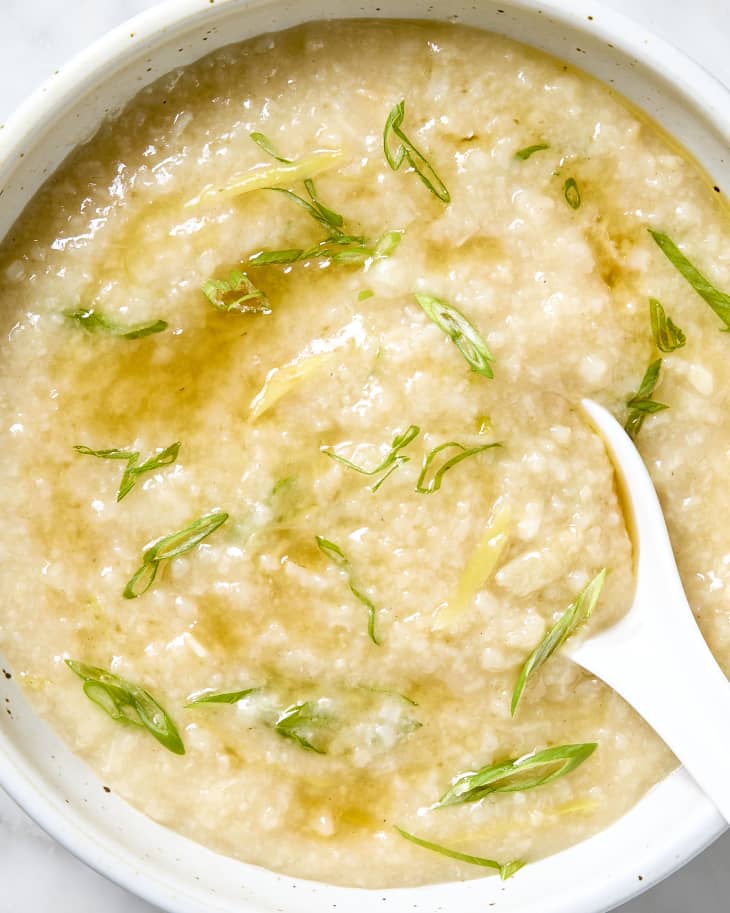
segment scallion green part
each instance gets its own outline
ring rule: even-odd
[[[262,132],[253,132],[249,134],[252,141],[256,143],[262,150],[279,162],[286,164],[293,164],[293,160],[282,156],[276,149],[271,141]]]
[[[624,428],[631,438],[635,440],[647,416],[654,414],[667,409],[668,405],[656,401],[652,398],[659,379],[663,359],[659,358],[652,362],[647,368],[637,392],[627,399],[628,415]]]
[[[378,490],[385,480],[403,463],[408,462],[410,458],[399,452],[406,447],[417,437],[420,432],[419,426],[411,425],[403,432],[395,435],[391,443],[390,448],[386,456],[378,465],[371,469],[366,469],[339,455],[331,448],[323,447],[321,451],[334,460],[363,475],[373,476],[385,473],[372,488],[374,492]]]
[[[550,657],[582,625],[588,620],[596,605],[606,578],[607,571],[604,567],[591,581],[565,611],[528,657],[521,669],[513,691],[511,703],[511,715],[514,716],[528,681]]]
[[[174,533],[160,538],[147,547],[143,553],[141,565],[127,584],[123,592],[124,599],[138,598],[150,588],[155,579],[161,562],[175,558],[189,551],[220,527],[229,517],[228,513],[216,510],[194,521],[186,527]]]
[[[396,698],[411,706],[415,707],[419,706],[418,702],[401,692],[395,690],[368,685],[359,685],[358,688],[375,694],[379,694]]]
[[[227,280],[211,279],[205,282],[201,290],[206,297],[216,309],[226,312],[235,312],[247,314],[271,314],[271,309],[267,297],[250,279],[245,273],[238,270],[231,270]]]
[[[300,248],[295,249],[288,249],[268,251],[260,251],[250,257],[249,262],[250,266],[261,266],[273,264],[288,264],[296,262],[305,258],[305,251]]]
[[[326,750],[322,745],[318,744],[317,731],[323,728],[328,728],[332,721],[331,717],[322,711],[317,701],[305,701],[296,703],[280,712],[274,724],[274,729],[280,736],[293,740],[301,747],[319,754],[325,754]]]
[[[144,727],[157,741],[170,751],[179,755],[185,754],[185,748],[175,724],[166,712],[146,690],[101,668],[89,665],[74,660],[66,659],[66,665],[84,682],[83,689],[86,696],[100,707],[116,722]]]
[[[74,445],[73,449],[81,454],[88,455],[103,459],[122,460],[132,460],[136,461],[139,457],[139,452],[124,450],[116,448],[102,449],[93,449],[85,445]]]
[[[563,189],[564,198],[568,204],[574,211],[581,207],[581,195],[577,184],[574,178],[570,177],[564,182]]]
[[[489,794],[522,791],[544,786],[569,773],[587,760],[597,747],[597,743],[583,743],[557,746],[510,760],[486,766],[477,771],[460,774],[452,780],[452,785],[441,797],[434,807],[439,808],[479,801]]]
[[[330,229],[332,238],[343,234],[344,218],[343,216],[325,205],[319,197],[312,179],[306,179],[303,183],[310,200],[315,214],[315,218],[319,217],[323,224]]]
[[[140,453],[136,451],[130,451],[113,448],[109,449],[95,450],[84,445],[74,445],[74,449],[79,453],[103,459],[126,460],[127,462],[118,490],[116,499],[119,503],[133,488],[139,476],[175,462],[182,442],[177,441],[165,448],[160,450],[146,461],[138,465]]]
[[[373,250],[372,257],[376,260],[387,258],[393,255],[397,249],[402,239],[403,232],[399,230],[392,230],[386,232],[377,240]]]
[[[272,192],[279,193],[300,207],[318,223],[329,232],[328,239],[334,239],[341,235],[344,222],[343,216],[324,205],[318,198],[312,180],[308,180],[303,183],[310,199],[308,201],[288,189],[275,187],[264,188]]]
[[[383,137],[384,154],[389,167],[394,171],[398,171],[405,162],[413,169],[423,183],[438,199],[447,204],[451,202],[451,197],[448,189],[429,161],[404,132],[402,126],[405,116],[405,101],[401,100],[390,112],[386,121]]]
[[[317,259],[346,264],[365,264],[392,256],[400,243],[402,232],[394,230],[386,232],[374,242],[368,242],[364,236],[352,234],[346,231],[344,217],[323,202],[318,193],[312,179],[304,179],[303,184],[306,194],[306,198],[285,187],[273,186],[262,188],[282,195],[305,211],[325,232],[325,238],[314,246],[260,251],[249,258],[249,265],[254,267],[270,264],[286,264]]]
[[[116,324],[92,308],[83,308],[73,311],[65,312],[65,316],[91,333],[101,333],[129,340],[140,339],[164,331],[168,325],[165,320],[158,320],[126,326]]]
[[[430,494],[440,489],[444,474],[456,465],[466,459],[487,450],[502,446],[499,442],[468,448],[457,442],[452,441],[440,445],[432,449],[423,461],[421,472],[418,478],[415,490],[419,493]],[[456,449],[457,453],[447,459],[436,471],[430,481],[426,483],[426,479],[431,469],[432,464],[438,455],[444,451]]]
[[[523,161],[529,159],[533,154],[550,148],[549,144],[534,144],[521,149],[515,153],[514,158]]]
[[[649,228],[648,232],[662,252],[694,290],[712,309],[725,325],[722,331],[730,333],[730,295],[721,291],[714,286],[681,251],[675,243],[665,234]]]
[[[289,264],[314,260],[327,260],[337,263],[355,265],[366,264],[393,256],[402,236],[401,231],[388,231],[373,244],[366,244],[364,239],[356,236],[341,236],[327,239],[310,248],[297,248],[257,252],[249,258],[249,266],[255,267],[273,264]]]
[[[475,856],[456,851],[416,836],[395,825],[395,830],[403,837],[421,848],[427,849],[453,859],[478,866],[494,869],[498,871],[502,880],[507,880],[526,864],[521,861],[515,861],[503,864],[491,859]]]
[[[204,704],[234,704],[251,694],[259,692],[261,688],[257,686],[231,692],[205,692],[195,697],[188,698],[188,702],[185,706],[189,708]]]
[[[459,310],[442,299],[429,294],[414,293],[416,300],[426,314],[454,343],[473,371],[487,378],[493,378],[494,374],[490,363],[495,360],[486,342],[476,328]]]
[[[377,611],[374,604],[355,581],[355,576],[350,562],[340,547],[332,541],[316,534],[315,540],[321,552],[347,575],[350,592],[368,609],[368,636],[375,645],[381,645],[381,641],[377,637],[375,628]]]
[[[686,337],[684,333],[666,314],[662,304],[656,299],[650,298],[650,317],[652,332],[656,346],[662,352],[669,353],[684,346],[686,342]]]
[[[138,477],[146,473],[152,472],[176,461],[181,445],[181,441],[177,441],[156,453],[142,464],[136,465],[136,461],[128,464],[121,482],[117,498],[119,502],[134,485]]]

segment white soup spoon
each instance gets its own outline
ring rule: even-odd
[[[730,684],[702,637],[684,592],[663,515],[651,478],[632,440],[609,412],[591,400],[583,400],[581,406],[602,438],[615,468],[635,550],[636,588],[632,605],[626,616],[609,628],[574,644],[569,640],[563,649],[570,658],[614,689],[640,714],[659,735],[730,824]]]

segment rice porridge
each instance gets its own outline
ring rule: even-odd
[[[378,888],[517,872],[520,866],[588,837],[623,814],[676,763],[667,748],[618,696],[559,652],[564,639],[615,621],[632,602],[633,555],[610,461],[577,404],[589,396],[609,407],[633,435],[658,489],[690,603],[723,669],[730,669],[728,490],[729,339],[730,225],[718,195],[698,170],[656,128],[600,84],[554,59],[487,33],[444,24],[364,22],[317,23],[227,48],[157,81],[73,155],[33,200],[0,249],[2,489],[0,648],[5,669],[24,686],[35,707],[97,772],[101,783],[156,820],[216,850],[284,873],[341,884]]]

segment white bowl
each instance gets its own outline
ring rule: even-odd
[[[415,888],[374,891],[336,887],[286,877],[214,854],[152,822],[113,795],[105,793],[99,780],[32,711],[14,681],[0,676],[0,704],[8,710],[0,719],[0,783],[40,825],[84,861],[133,892],[173,913],[324,913],[328,911],[403,913],[481,913],[492,908],[499,913],[602,913],[631,898],[681,866],[721,834],[725,823],[684,772],[679,770],[654,789],[631,812],[601,834],[555,856],[530,865],[505,884],[495,877]],[[23,106],[0,134],[0,237],[4,235],[40,185],[78,143],[90,137],[104,115],[124,104],[142,87],[170,69],[190,62],[226,44],[312,19],[349,16],[431,18],[484,27],[551,53],[603,79],[656,119],[697,157],[720,188],[730,187],[730,167],[725,160],[730,143],[730,94],[707,73],[673,48],[622,17],[582,0],[554,0],[537,5],[531,0],[187,0],[172,0],[109,34],[64,69]]]

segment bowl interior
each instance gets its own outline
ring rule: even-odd
[[[99,871],[163,908],[178,913],[276,913],[311,913],[312,909],[370,913],[375,903],[384,911],[483,913],[491,905],[504,913],[596,913],[613,908],[679,867],[722,832],[724,821],[682,770],[672,775],[612,827],[588,841],[522,870],[518,877],[504,883],[493,877],[468,882],[374,892],[333,887],[289,878],[219,856],[153,823],[115,796],[105,793],[99,780],[32,711],[13,679],[0,676],[0,699],[7,711],[0,721],[0,782],[46,830]],[[0,236],[4,236],[35,191],[77,144],[92,136],[101,120],[162,74],[232,42],[318,18],[386,16],[385,7],[361,0],[173,0],[111,33],[55,77],[14,116],[0,138]],[[549,52],[604,80],[659,122],[696,157],[720,188],[730,186],[726,153],[730,140],[729,94],[707,74],[676,51],[615,14],[576,0],[535,5],[531,0],[432,0],[389,0],[388,17],[442,19],[485,28]]]

